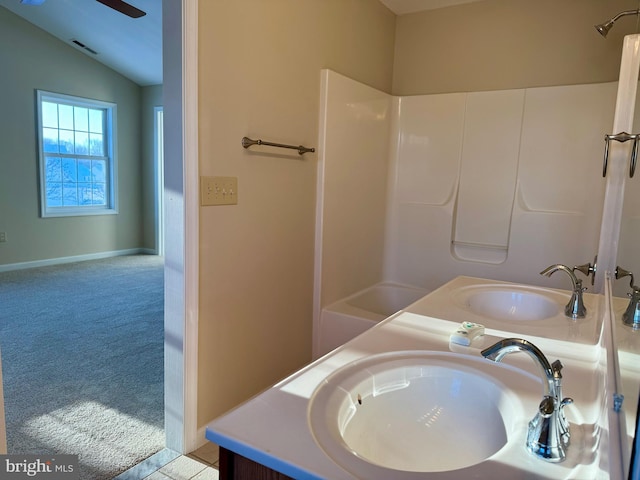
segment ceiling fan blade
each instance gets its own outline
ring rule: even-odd
[[[147,13],[137,8],[132,5],[127,3],[122,0],[97,0],[98,2],[103,4],[113,9],[130,17],[134,18],[138,18],[145,15]]]

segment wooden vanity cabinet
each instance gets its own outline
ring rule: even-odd
[[[219,453],[219,476],[220,480],[293,480],[292,478],[224,448],[220,446]]]

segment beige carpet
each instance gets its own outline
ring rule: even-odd
[[[0,348],[2,353],[8,449],[10,454],[78,454],[81,479],[109,479],[164,448],[163,361],[163,259],[156,256],[136,255],[54,266],[0,273]]]

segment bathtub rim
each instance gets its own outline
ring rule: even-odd
[[[377,323],[406,308],[430,293],[430,290],[422,287],[391,281],[381,281],[340,299],[322,308],[320,313],[328,312],[337,313],[348,316],[362,319],[366,319]],[[392,287],[422,294],[414,300],[398,310],[387,315],[358,307],[350,303],[359,296],[363,296],[380,287]]]

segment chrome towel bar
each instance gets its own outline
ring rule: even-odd
[[[605,149],[603,167],[603,177],[606,177],[608,162],[609,150],[609,146],[611,139],[622,143],[633,139],[633,143],[631,157],[629,173],[630,178],[633,178],[636,166],[638,149],[638,139],[640,138],[640,134],[629,134],[625,132],[623,132],[616,134],[606,134],[604,138],[605,140]]]
[[[253,145],[260,145],[271,146],[281,148],[293,149],[298,151],[299,155],[309,152],[315,152],[315,148],[311,148],[305,147],[301,145],[298,146],[282,144],[264,141],[260,139],[256,140],[251,139],[247,137],[242,137],[242,145],[244,148],[248,148]]]

